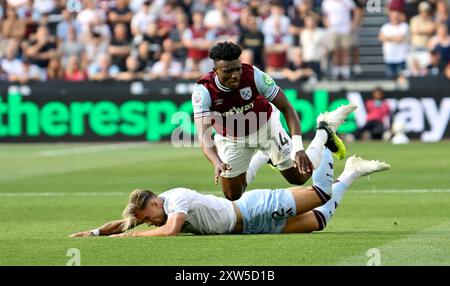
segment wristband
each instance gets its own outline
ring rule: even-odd
[[[100,230],[98,229],[93,229],[95,230],[91,230],[91,232],[93,235],[94,236],[99,236],[100,234]]]
[[[302,136],[300,135],[293,135],[292,138],[292,144],[291,159],[294,160],[295,160],[295,154],[300,151],[304,150],[304,148],[302,140]]]

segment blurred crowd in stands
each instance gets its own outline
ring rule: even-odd
[[[212,63],[208,56],[208,51],[215,43],[226,40],[239,43],[243,49],[242,61],[255,65],[276,78],[286,78],[292,81],[317,81],[323,78],[336,79],[350,79],[360,75],[358,32],[363,22],[367,0],[248,0],[244,1],[232,0],[0,0],[0,80],[17,82],[57,80],[77,81],[92,80],[144,80],[180,78],[194,80],[212,69]],[[389,15],[389,22],[380,27],[379,40],[383,42],[383,55],[389,77],[422,76],[446,73],[450,76],[450,47],[448,1],[442,0],[419,1],[409,0],[390,0],[384,8]]]

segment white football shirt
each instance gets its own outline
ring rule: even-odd
[[[178,213],[184,213],[186,217],[185,223],[182,229],[183,232],[198,234],[220,234],[231,233],[236,224],[236,215],[231,201],[211,195],[204,195],[192,190],[184,188],[177,188],[166,191],[158,196],[164,200],[163,209],[168,216]]]

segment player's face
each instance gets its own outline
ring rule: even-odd
[[[239,85],[242,73],[241,61],[238,59],[231,61],[227,61],[221,60],[216,62],[214,69],[218,77],[221,84],[226,87],[232,89],[237,89]]]
[[[161,202],[157,200],[152,200],[147,203],[147,206],[143,209],[136,212],[136,218],[144,223],[145,223],[150,226],[152,225],[157,226],[162,226],[165,222],[165,217],[162,202]]]

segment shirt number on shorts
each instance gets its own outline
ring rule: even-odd
[[[275,141],[276,144],[280,152],[282,149],[281,147],[285,145],[289,144],[289,142],[287,138],[283,137],[282,133],[277,134],[279,135],[279,143]]]

